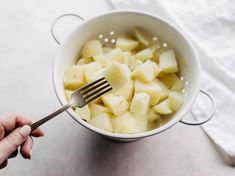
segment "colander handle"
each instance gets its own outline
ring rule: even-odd
[[[69,13],[61,15],[55,19],[52,23],[51,28],[51,34],[53,38],[56,42],[56,43],[60,45],[61,42],[58,40],[55,34],[55,27],[57,22],[64,17],[69,16],[78,18],[80,20],[85,21],[83,20],[85,19],[80,16],[76,14]]]
[[[216,111],[216,104],[214,99],[211,94],[203,90],[200,90],[200,94],[201,93],[207,96],[211,103],[212,109],[211,113],[206,119],[199,121],[191,121],[181,120],[180,122],[184,124],[189,125],[195,126],[204,124],[210,120],[211,120],[214,115]],[[194,113],[191,111],[190,111],[193,116],[194,117],[195,117]]]

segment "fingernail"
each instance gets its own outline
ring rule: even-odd
[[[21,128],[19,131],[20,134],[24,137],[26,137],[30,134],[31,130],[30,126],[26,125],[25,125],[22,127]]]
[[[30,158],[32,155],[32,149],[30,149]]]

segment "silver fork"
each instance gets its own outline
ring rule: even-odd
[[[47,116],[36,122],[31,125],[31,131],[33,131],[40,126],[54,117],[65,111],[70,108],[76,107],[81,108],[97,98],[101,96],[111,90],[112,90],[112,88],[104,77],[101,78],[88,84],[77,90],[72,93],[70,101],[64,106],[63,107]]]

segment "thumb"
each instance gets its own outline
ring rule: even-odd
[[[0,164],[4,162],[11,154],[12,153],[26,140],[29,135],[31,131],[31,130],[30,126],[26,125],[22,126],[24,127],[18,128],[13,131],[8,135],[1,141],[0,142]]]

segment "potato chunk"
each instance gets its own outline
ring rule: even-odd
[[[128,67],[129,65],[132,54],[131,56],[131,52],[127,52],[129,51],[121,53],[123,54],[123,59],[121,63],[126,64]]]
[[[115,133],[136,133],[138,131],[137,122],[136,118],[129,112],[128,111],[112,119],[113,128]]]
[[[141,81],[146,82],[151,82],[154,78],[154,68],[152,64],[153,64],[152,62],[148,60],[149,61],[147,61],[143,64],[138,67],[133,71],[131,75],[132,75],[132,78],[135,78]]]
[[[90,110],[87,104],[86,106],[85,106],[81,108],[77,108],[76,107],[75,112],[78,116],[79,117],[87,121],[91,120],[90,119]]]
[[[147,34],[144,30],[137,27],[134,29],[135,38],[136,37],[137,38],[139,42],[145,46],[148,46],[150,43],[151,38],[149,34]]]
[[[93,62],[93,59],[91,58],[80,58],[77,63],[78,65],[82,65],[87,64]]]
[[[122,60],[123,54],[120,48],[115,48],[117,49],[114,49],[107,54],[108,59],[112,62],[114,61],[118,61]]]
[[[168,99],[165,100],[158,104],[153,107],[155,108],[153,108],[157,113],[165,115],[170,114],[173,112],[170,107],[168,101]]]
[[[156,112],[153,108],[150,108],[147,115],[148,119],[148,121],[151,121],[149,122],[154,121],[158,119],[161,118],[161,115],[157,113]]]
[[[131,54],[132,53],[125,51],[127,52],[121,52],[121,53],[120,57],[116,57],[112,59],[122,64],[124,64],[129,65]]]
[[[156,129],[157,125],[156,126],[156,121],[148,121],[147,128],[148,131]]]
[[[176,60],[174,51],[173,50],[169,50],[165,52],[160,55],[159,62],[159,67],[164,71],[162,72],[169,73],[173,73],[178,72],[178,65]]]
[[[147,131],[148,123],[148,118],[144,115],[135,115],[135,116],[137,123],[137,132],[143,132]]]
[[[131,73],[131,72],[128,66],[129,65],[124,64],[120,64],[123,69],[125,73],[129,78],[130,81]]]
[[[164,119],[163,121],[164,117],[161,117],[161,116],[155,120],[152,121],[148,121],[148,125],[147,129],[149,130],[153,130],[163,125],[164,123]]]
[[[129,76],[126,70],[121,64],[117,63],[114,63],[108,67],[107,68],[103,73],[103,75],[109,83],[115,92],[115,90],[117,90],[126,84],[130,79],[130,74]]]
[[[83,66],[78,65],[74,65],[70,67],[65,70],[64,77],[64,85],[66,89],[70,89],[74,90],[77,89],[85,84],[87,82],[84,79],[84,70]]]
[[[147,48],[139,52],[135,55],[136,59],[138,59],[142,61],[145,61],[152,58],[154,53],[154,49],[151,48]]]
[[[99,62],[93,62],[91,63],[90,63],[86,65],[85,64],[84,71],[84,75],[87,82],[91,82],[95,79],[93,79],[94,74],[98,72],[100,69],[101,71],[101,64],[100,66]]]
[[[160,74],[162,70],[158,65],[156,62],[152,62],[153,71],[154,75],[154,77],[156,77]]]
[[[143,93],[143,92],[148,94],[150,98],[150,105],[156,105],[159,101],[161,96],[161,92],[162,90],[160,86],[156,83],[154,82],[146,83],[136,80],[135,83],[135,93]]]
[[[88,41],[84,46],[82,50],[82,56],[83,58],[87,58],[99,55],[102,55],[103,54],[102,45],[100,41],[98,40],[90,40],[92,41]]]
[[[123,98],[124,97],[118,96],[112,93],[109,93],[104,95],[103,94],[102,98],[104,105],[109,108],[114,115],[118,115],[126,111],[129,107],[129,102],[128,102]]]
[[[94,126],[98,128],[106,131],[113,132],[112,124],[111,119],[111,115],[107,113],[101,113],[103,114],[99,114],[99,115],[92,118],[89,123]]]
[[[109,60],[109,58],[104,55],[97,55],[99,56],[95,56],[93,57],[94,61],[98,62],[102,67],[106,67],[110,65],[111,65],[112,62]]]
[[[182,91],[182,90],[184,86],[184,82],[182,80],[178,79],[174,82],[174,83],[171,88],[172,91]]]
[[[170,91],[168,100],[170,108],[174,111],[178,111],[180,107],[181,107],[183,103],[184,97],[182,93],[173,91],[174,92],[171,92]]]
[[[143,64],[143,62],[139,60],[136,59],[135,56],[131,56],[130,59],[129,63],[129,67],[131,71],[135,70],[136,68]]]
[[[111,111],[106,107],[102,105],[96,103],[92,103],[90,107],[91,117],[97,116],[103,113],[111,113]]]
[[[165,84],[169,89],[173,86],[176,81],[179,80],[178,76],[176,74],[172,73],[173,74],[166,74],[164,75],[160,78],[158,79]]]
[[[103,77],[103,73],[105,70],[105,68],[103,68],[99,70],[93,74],[89,77],[89,82],[92,82],[99,79]]]
[[[132,39],[130,35],[126,34],[124,34],[120,35],[117,39],[116,44],[116,48],[120,48],[123,51],[131,51],[138,47],[139,43],[136,40]]]
[[[154,82],[158,84],[161,88],[160,97],[160,101],[166,99],[167,98],[169,94],[169,90],[162,82],[157,79],[154,79]]]
[[[133,112],[135,114],[142,115],[146,115],[149,109],[150,105],[150,98],[148,94],[144,93],[136,93],[133,98],[131,104],[130,108],[130,112]]]
[[[131,81],[128,81],[125,85],[118,89],[115,93],[116,94],[123,97],[127,100],[130,101],[132,99],[134,91],[134,81],[130,80]]]
[[[103,53],[106,54],[112,51],[114,48],[108,47],[103,47],[102,50],[103,48]]]

